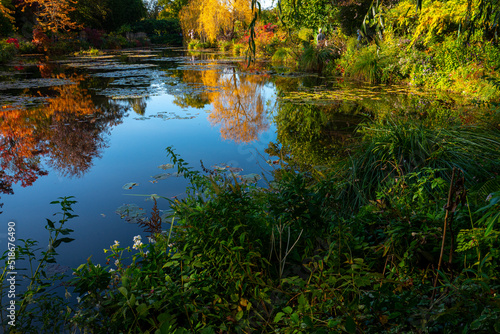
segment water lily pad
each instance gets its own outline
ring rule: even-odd
[[[262,178],[259,174],[251,173],[252,174],[241,175],[237,177],[239,177],[241,181],[246,182],[256,182]]]
[[[178,173],[177,172],[173,173],[163,173],[152,176],[151,177],[158,181],[159,180],[163,180],[172,177],[177,177],[182,176],[182,173]]]
[[[163,180],[168,178],[171,177],[171,173],[160,173],[162,174],[158,174],[153,176],[150,176],[156,180]]]
[[[174,167],[174,165],[169,163],[167,164],[163,164],[157,167],[164,170],[175,168]]]
[[[123,189],[127,190],[131,189],[135,186],[139,185],[138,183],[134,182],[129,182],[122,186]]]
[[[227,168],[228,171],[234,173],[232,174],[236,174],[244,170],[242,169],[244,168],[234,167],[231,167]]]
[[[122,218],[131,223],[135,223],[145,220],[143,219],[147,219],[144,210],[135,204],[125,204],[121,206],[115,211]]]

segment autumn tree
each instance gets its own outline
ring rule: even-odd
[[[179,16],[180,21],[184,36],[188,36],[190,31],[195,31],[193,32],[201,33],[201,28],[198,19],[201,13],[201,9],[197,1],[189,1],[189,3],[180,11]],[[204,36],[200,34],[203,39]]]
[[[76,0],[24,0],[20,5],[24,11],[29,6],[34,7],[35,9],[36,20],[39,26],[45,31],[49,31],[55,34],[62,31],[66,31],[77,28],[78,26],[69,16],[75,9]]]
[[[1,36],[5,36],[7,35],[13,31],[13,27],[15,21],[13,16],[14,12],[13,8],[10,0],[0,0],[0,38]]]
[[[243,22],[245,25],[249,24],[252,17],[251,0],[191,0],[188,5],[183,8],[180,13],[181,24],[185,35],[187,35],[191,29],[200,34],[205,40],[214,41],[221,35],[227,38],[231,38],[234,33],[235,25],[237,21]]]

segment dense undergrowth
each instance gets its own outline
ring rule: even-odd
[[[293,333],[362,332],[381,333],[422,332],[451,333],[465,329],[470,332],[499,332],[497,320],[500,312],[498,265],[498,187],[499,147],[498,128],[491,125],[490,130],[457,125],[456,129],[424,130],[415,125],[390,123],[381,125],[375,135],[368,128],[358,151],[323,177],[282,170],[269,188],[259,188],[254,185],[238,183],[234,177],[214,174],[205,177],[190,168],[169,148],[169,154],[178,168],[191,182],[190,194],[186,199],[173,202],[175,224],[169,233],[156,234],[156,242],[140,246],[129,268],[120,265],[123,248],[111,246],[110,259],[119,260],[118,265],[98,269],[90,262],[76,270],[78,290],[86,293],[77,318],[80,325],[98,331],[102,323],[115,331],[125,328],[133,328],[132,332],[218,332],[272,332]],[[462,136],[454,136],[452,131],[459,131]]]
[[[54,315],[58,314],[58,325],[77,332],[102,333],[412,333],[500,333],[499,260],[499,240],[500,194],[499,190],[500,144],[497,108],[474,119],[445,121],[436,115],[417,120],[404,117],[381,118],[358,126],[357,136],[327,169],[301,168],[299,173],[292,163],[293,152],[283,159],[273,181],[263,188],[214,171],[199,172],[188,166],[171,148],[167,148],[168,156],[190,183],[186,199],[168,201],[172,209],[171,221],[162,223],[156,204],[146,225],[150,234],[149,242],[139,236],[135,237],[133,247],[122,247],[118,241],[105,250],[110,260],[103,266],[88,261],[75,270],[68,291],[79,296],[79,304],[72,305],[44,290],[54,279],[32,274],[33,287],[23,297],[23,312],[19,312],[17,332],[40,332],[54,328]],[[50,225],[54,247],[71,239],[57,237],[70,232],[61,225],[70,217],[70,201],[65,198],[60,229]],[[46,252],[40,268],[55,254]],[[29,246],[20,255],[29,256]],[[45,304],[53,306],[37,313]]]

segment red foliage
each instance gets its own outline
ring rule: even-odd
[[[35,28],[33,31],[33,43],[37,46],[40,51],[47,51],[49,46],[51,42],[47,35],[40,29],[42,28]]]
[[[17,39],[15,38],[9,38],[6,42],[10,44],[14,44],[17,49],[19,49],[19,43]]]

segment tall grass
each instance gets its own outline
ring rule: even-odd
[[[325,48],[318,48],[311,44],[305,47],[299,61],[299,65],[300,69],[309,72],[316,72],[321,73],[326,64],[327,61],[334,61],[335,55],[332,49],[327,47]]]
[[[390,121],[384,123],[364,125],[359,130],[364,136],[362,141],[350,156],[337,168],[337,174],[345,176],[345,181],[348,185],[340,196],[345,205],[354,209],[375,199],[377,191],[391,180],[401,178],[410,173],[426,168],[441,170],[439,177],[448,180],[452,169],[457,168],[464,172],[467,186],[471,187],[485,182],[499,172],[497,167],[500,160],[500,133],[495,129],[481,129],[471,126],[455,126],[448,128],[429,128],[420,123],[405,121]]]
[[[382,73],[381,59],[375,45],[371,47],[367,48],[357,54],[357,57],[354,58],[354,62],[348,67],[347,72],[352,76],[358,79],[370,82],[371,83],[378,83],[382,82]]]

